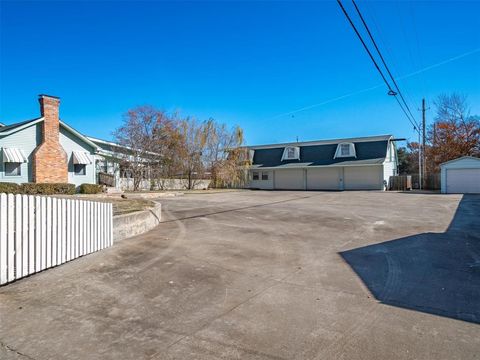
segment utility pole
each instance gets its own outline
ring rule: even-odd
[[[426,131],[425,133],[426,125],[426,113],[425,98],[423,98],[422,101],[422,154],[423,180],[426,185],[426,154],[425,150],[426,136]]]
[[[420,130],[419,128],[418,135],[418,156],[419,178],[419,187],[420,191],[423,187],[422,184],[422,154],[421,135]]]

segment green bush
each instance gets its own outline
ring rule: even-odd
[[[102,185],[92,184],[81,184],[79,190],[80,193],[83,194],[97,194],[102,192],[103,187]]]
[[[22,194],[37,195],[51,195],[60,194],[71,195],[75,194],[76,189],[74,184],[62,183],[25,183],[20,186],[20,191]]]
[[[19,185],[15,183],[1,182],[0,183],[0,193],[9,193],[16,194],[21,192],[20,187]]]

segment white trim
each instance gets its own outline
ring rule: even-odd
[[[75,149],[72,153],[73,164],[84,165],[89,165],[93,163],[92,159],[90,158],[89,154],[83,151],[75,151]]]
[[[287,146],[286,148],[285,146],[282,156],[281,161],[290,160],[300,160],[300,147],[296,146]],[[294,153],[293,157],[288,156],[289,149],[290,150],[292,150],[292,148]]]
[[[447,166],[445,165],[450,164],[459,161],[467,159],[471,159],[473,160],[480,161],[480,158],[475,157],[471,156],[463,156],[440,164],[440,167]]]
[[[25,154],[22,149],[12,148],[2,148],[3,156],[3,162],[6,163],[27,163],[28,161],[27,156],[26,158]]]
[[[93,147],[95,151],[98,149],[98,145],[97,145],[90,140],[89,141],[88,137],[82,134],[67,124],[60,120],[59,123],[67,130],[81,139],[89,145]]]
[[[21,164],[23,163],[15,162],[6,162],[4,166],[4,177],[8,178],[13,177],[13,178],[22,176],[22,168]],[[11,174],[7,173],[7,164],[16,164],[18,165],[14,168],[17,169],[18,169],[18,174]]]
[[[337,148],[334,157],[334,159],[339,158],[345,158],[352,157],[356,158],[356,152],[354,143],[348,142],[342,142],[337,145]],[[343,155],[342,152],[342,146],[344,145],[348,145],[349,147],[349,154],[347,155]],[[388,148],[387,146],[387,150],[388,152]]]
[[[88,136],[86,137],[91,141],[95,143],[99,143],[107,145],[112,146],[123,148],[128,148],[123,146],[122,146],[116,143],[104,140],[99,139],[94,137]]]
[[[338,144],[344,142],[358,143],[359,142],[383,141],[387,141],[393,139],[393,135],[381,135],[377,136],[365,137],[339,139],[325,140],[309,141],[303,142],[296,142],[273,144],[246,146],[246,148],[252,149],[257,150],[255,149],[260,149],[279,148],[291,146],[302,146],[321,145]]]
[[[0,137],[2,137],[10,135],[14,133],[22,130],[33,125],[38,123],[44,120],[44,119],[45,118],[41,117],[37,119],[34,119],[22,125],[9,130],[4,131],[0,132]]]
[[[274,170],[293,169],[299,169],[322,168],[337,168],[348,167],[371,166],[381,166],[385,165],[382,163],[360,164],[347,164],[337,163],[339,164],[326,165],[322,165],[300,166],[292,166],[284,167],[286,166],[266,167],[257,167],[259,168],[251,167],[248,169],[251,171]]]

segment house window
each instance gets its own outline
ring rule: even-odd
[[[349,156],[350,154],[350,145],[348,144],[341,144],[341,156]]]
[[[338,144],[335,154],[334,158],[345,157],[356,157],[355,147],[353,143],[340,143],[342,144]]]
[[[252,176],[252,180],[259,180],[259,172],[253,172]]]
[[[74,174],[77,175],[86,175],[86,165],[84,164],[74,164]]]
[[[268,172],[262,172],[262,180],[267,180],[269,179]]]
[[[4,163],[5,167],[5,176],[21,176],[21,163],[13,162],[6,162]]]
[[[282,160],[299,160],[300,158],[300,148],[298,147],[286,147],[284,150],[281,161]]]

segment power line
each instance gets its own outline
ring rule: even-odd
[[[293,114],[318,107],[348,98],[357,95],[377,89],[384,85],[381,83],[374,86],[353,92],[348,93],[323,101],[319,103],[312,104],[286,112],[274,115],[266,119],[274,119]],[[476,54],[480,52],[480,47],[469,51],[427,66],[410,73],[402,75],[396,78],[399,80],[410,78],[431,70],[454,61],[456,61],[465,57]]]
[[[390,92],[394,93],[394,92],[383,73],[377,63],[367,46],[364,41],[348,14],[342,4],[340,0],[337,0],[337,1],[341,8],[344,14],[350,23],[355,32],[371,59],[381,76],[388,88]]]
[[[405,106],[409,114],[414,121],[418,128],[418,126],[419,126],[414,117],[398,85],[390,71],[389,67],[388,67],[384,58],[378,47],[376,42],[357,5],[355,1],[356,0],[352,0],[352,2],[365,28],[378,54],[393,83]]]
[[[377,70],[380,74],[383,80],[387,86],[389,90],[389,95],[393,95],[397,101],[407,118],[414,128],[414,130],[419,131],[418,125],[414,119],[414,117],[410,118],[410,117],[396,96],[397,93],[394,91],[381,70],[372,54],[368,48],[365,42],[360,34],[352,20],[348,14],[340,0],[337,0],[337,2],[341,8],[343,12],[362,44],[364,48],[367,52],[370,58],[374,64]],[[407,107],[408,109],[408,104]]]

